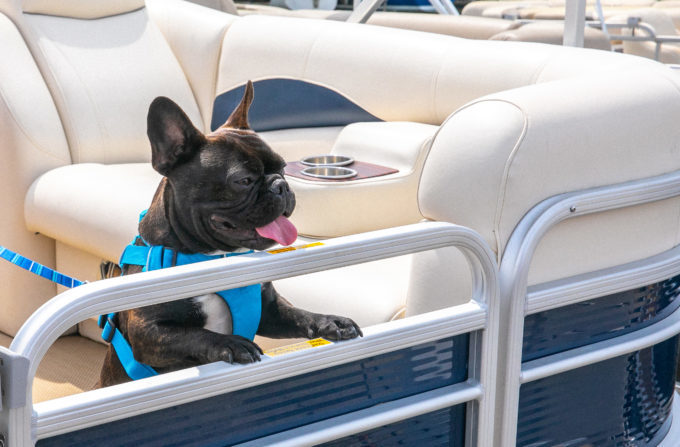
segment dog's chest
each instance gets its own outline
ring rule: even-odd
[[[203,328],[210,331],[222,334],[232,334],[233,328],[231,313],[225,300],[217,294],[207,294],[199,296],[193,298],[194,303],[198,305],[205,319]]]

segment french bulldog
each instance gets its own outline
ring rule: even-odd
[[[285,163],[248,125],[248,111],[253,99],[253,85],[249,80],[242,100],[224,124],[213,132],[205,135],[196,128],[181,108],[168,98],[158,96],[149,107],[146,132],[151,143],[153,168],[163,176],[146,214],[140,222],[136,245],[162,246],[181,253],[237,252],[244,249],[263,250],[276,244],[289,245],[297,238],[297,230],[288,219],[295,206],[295,197],[283,175]],[[244,364],[259,361],[263,351],[251,340],[233,333],[232,315],[226,301],[214,294],[118,312],[111,321],[129,343],[135,359],[161,373],[216,361]],[[257,334],[272,338],[321,337],[332,340],[347,340],[363,335],[359,326],[349,318],[313,313],[294,307],[268,282],[260,285],[261,313]],[[113,347],[109,346],[101,372],[99,386],[109,386],[130,380]],[[122,274],[139,273],[143,267],[136,265],[123,265]]]

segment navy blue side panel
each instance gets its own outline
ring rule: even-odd
[[[382,121],[346,97],[334,91],[322,86],[299,80],[277,78],[262,80],[254,82],[254,99],[248,114],[251,128],[256,131],[262,131],[310,127],[341,126],[356,122]],[[211,129],[214,130],[224,124],[243,97],[245,85],[220,94],[214,101]]]
[[[464,446],[465,404],[455,406],[425,414],[409,419],[320,445],[324,447],[395,447],[399,446],[430,447],[460,447]]]
[[[663,319],[680,306],[680,275],[664,281],[647,286],[554,309],[527,316],[525,320],[523,350],[523,361],[527,361],[622,335],[643,328]]]
[[[469,336],[465,334],[342,365],[193,402],[39,441],[38,446],[96,446],[101,445],[136,446],[225,446],[257,438],[393,400],[464,381],[467,377]]]
[[[634,446],[639,447],[656,445],[656,439],[664,435],[670,426],[670,415],[673,395],[675,366],[678,356],[678,335],[653,347],[523,385],[520,390],[520,395],[517,446],[583,446],[612,447]]]

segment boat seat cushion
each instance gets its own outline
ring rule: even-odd
[[[80,163],[66,166],[49,171],[34,182],[26,197],[25,208],[26,223],[29,228],[54,239],[108,260],[117,261],[123,249],[137,233],[139,213],[148,207],[161,177],[148,163],[106,165],[93,163]]]
[[[94,20],[86,20],[43,14],[23,14],[18,26],[25,35],[38,64],[50,68],[42,72],[59,112],[69,145],[73,163],[97,162],[102,163],[121,163],[150,161],[150,155],[146,133],[146,115],[149,103],[157,96],[169,96],[182,107],[198,128],[203,128],[203,121],[192,91],[182,68],[160,30],[149,18],[146,7],[134,11]]]
[[[58,1],[44,0],[22,0],[22,8],[24,13],[40,14],[83,19],[96,19],[130,12],[144,7],[144,0],[118,0],[114,1],[104,0],[62,0]]]
[[[71,163],[70,153],[59,115],[41,74],[23,38],[12,21],[0,13],[0,53],[6,62],[0,64],[0,136],[2,156],[0,163],[0,188],[2,195],[0,202],[5,210],[0,222],[1,245],[44,264],[54,265],[54,241],[26,230],[22,211],[26,192],[37,176],[51,169]],[[0,292],[0,332],[14,336],[21,325],[29,315],[56,292],[54,285],[47,281],[36,280],[35,275],[17,268],[9,263],[3,261],[0,265],[0,276],[3,280]]]

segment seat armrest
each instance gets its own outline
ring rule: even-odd
[[[288,181],[293,189],[300,204],[292,216],[292,220],[302,234],[318,237],[328,237],[345,235],[412,223],[422,220],[416,198],[420,173],[432,141],[439,126],[408,122],[383,122],[379,123],[356,123],[346,126],[338,137],[332,150],[332,154],[350,156],[355,160],[398,170],[398,172],[385,175],[354,180],[350,178],[345,181],[323,182],[311,178],[305,179],[289,176]]]

